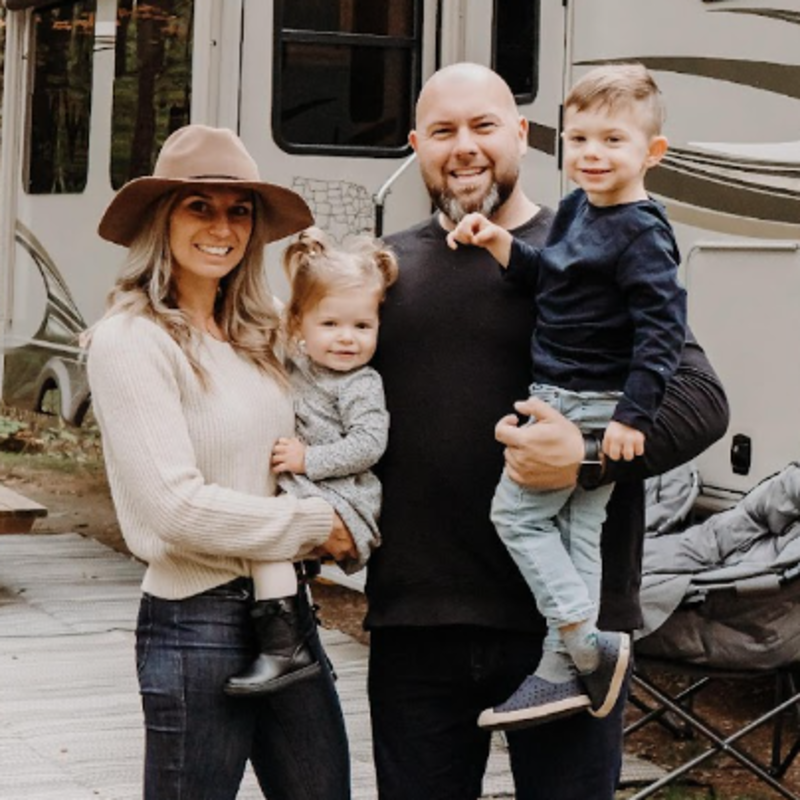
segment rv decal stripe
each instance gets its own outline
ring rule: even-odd
[[[694,173],[664,165],[655,169],[648,175],[647,186],[648,191],[688,205],[716,211],[748,219],[757,219],[796,225],[800,219],[800,197],[743,185],[715,177]]]
[[[529,121],[528,140],[529,147],[551,156],[555,156],[557,151],[557,134],[555,129]]]
[[[625,58],[601,59],[575,62],[578,65],[593,66],[633,61],[641,63],[650,70],[677,73],[709,78],[751,87],[794,98],[800,98],[800,65],[733,59],[694,57],[662,57],[630,56]]]
[[[670,147],[667,158],[711,166],[715,166],[725,169],[735,169],[743,172],[800,179],[800,164],[796,162],[738,158],[718,154],[702,152],[675,147]]]
[[[800,24],[800,12],[777,9],[765,9],[751,8],[731,9],[722,8],[720,9],[708,9],[712,13],[727,13],[760,16],[790,23],[791,24]]]
[[[5,342],[11,345],[11,348],[20,348],[28,346],[32,346],[39,347],[44,350],[56,353],[63,353],[72,356],[82,356],[86,354],[86,349],[79,346],[72,346],[56,342],[49,339],[42,339],[35,337],[26,337],[12,334],[6,336]]]
[[[800,197],[800,192],[795,188],[783,186],[772,182],[765,182],[762,175],[762,182],[758,182],[748,179],[748,176],[740,176],[733,170],[728,171],[716,169],[705,170],[695,168],[679,160],[665,158],[660,164],[669,167],[674,170],[693,175],[702,176],[718,181],[724,185],[746,187],[777,196],[788,197]]]

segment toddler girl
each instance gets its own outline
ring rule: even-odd
[[[370,469],[385,452],[389,425],[381,377],[368,365],[376,349],[381,301],[397,276],[397,264],[393,254],[380,243],[367,237],[356,238],[346,247],[333,247],[321,231],[311,228],[285,250],[283,264],[291,286],[291,296],[285,312],[288,369],[295,400],[296,438],[279,438],[272,453],[272,465],[282,489],[299,497],[319,496],[328,501],[343,520],[355,541],[357,554],[341,564],[349,573],[362,568],[379,540],[377,524],[381,500],[381,485]],[[299,583],[294,566],[287,562],[256,562],[252,567],[256,599],[253,615],[259,637],[260,656],[248,670],[230,679],[225,690],[230,694],[255,694],[272,691],[315,673],[320,667],[306,643],[307,631],[299,629],[291,604]]]

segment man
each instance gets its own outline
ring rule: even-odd
[[[527,121],[520,117],[508,86],[495,72],[469,63],[440,69],[424,86],[417,104],[416,129],[409,134],[437,214],[420,225],[389,238],[400,260],[400,277],[384,305],[377,365],[384,379],[391,424],[389,447],[380,469],[385,494],[381,522],[383,545],[372,557],[367,586],[371,640],[369,689],[380,800],[472,800],[480,795],[490,736],[476,725],[480,711],[503,701],[538,663],[545,626],[528,589],[489,521],[490,501],[504,461],[512,479],[543,489],[572,485],[591,445],[558,413],[536,400],[516,404],[519,413],[536,415],[537,425],[521,428],[510,411],[514,401],[527,396],[530,371],[531,299],[505,283],[493,258],[480,248],[449,249],[444,237],[465,214],[478,211],[535,246],[544,243],[554,213],[526,198],[518,179],[521,160],[527,148]],[[606,476],[617,481],[603,534],[603,584],[600,627],[630,632],[641,623],[638,596],[644,517],[642,478],[688,460],[721,436],[727,424],[726,396],[700,348],[689,342],[681,366],[668,391],[643,459],[607,465]],[[625,691],[609,716],[602,720],[583,714],[507,734],[517,800],[611,800],[619,779]],[[581,471],[584,484],[596,478],[588,463]]]

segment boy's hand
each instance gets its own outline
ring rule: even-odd
[[[603,440],[603,452],[609,458],[616,461],[621,458],[627,461],[631,461],[637,456],[643,455],[644,451],[645,436],[642,432],[616,421],[611,421],[606,429]]]
[[[452,249],[457,249],[458,243],[480,246],[486,246],[486,241],[494,237],[493,229],[498,227],[493,224],[482,214],[475,212],[466,215],[447,236],[447,244]]]
[[[459,243],[487,248],[494,257],[505,268],[509,263],[512,237],[510,233],[503,228],[491,222],[483,215],[479,213],[472,213],[465,216],[447,236],[447,244],[452,249],[456,249]]]
[[[296,438],[281,438],[277,440],[273,450],[271,461],[273,471],[277,473],[286,472],[290,472],[296,474],[305,474],[305,451],[306,447],[301,441]]]

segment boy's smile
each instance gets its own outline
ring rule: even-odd
[[[644,182],[646,170],[658,163],[666,150],[666,139],[662,136],[652,136],[648,133],[643,112],[633,104],[612,108],[602,105],[597,105],[581,110],[569,106],[565,111],[564,146],[564,164],[569,178],[584,190],[593,206],[609,206],[633,202],[647,198]]]

